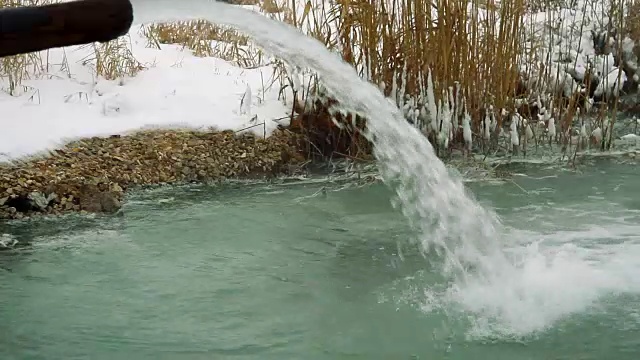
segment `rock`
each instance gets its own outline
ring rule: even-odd
[[[115,212],[120,209],[121,205],[118,194],[111,191],[101,191],[97,185],[83,185],[82,190],[80,204],[79,208],[89,213],[98,213],[102,212],[111,213]],[[67,204],[71,204],[68,201]]]
[[[35,209],[42,212],[46,211],[49,206],[53,201],[57,199],[57,195],[55,193],[51,193],[46,196],[39,192],[35,191],[28,194],[28,198],[31,202],[31,206]]]
[[[121,202],[120,202],[116,193],[110,191],[106,191],[101,193],[100,198],[101,207],[101,211],[108,213],[114,213],[118,211],[121,207]]]
[[[89,212],[97,213],[102,211],[102,202],[101,193],[97,185],[89,184],[85,184],[81,187],[80,202],[80,209]]]

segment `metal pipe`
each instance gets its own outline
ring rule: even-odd
[[[0,9],[0,57],[8,56],[66,46],[86,44],[93,42],[108,42],[128,33],[133,21],[133,9],[129,0],[81,0],[41,6],[32,6]]]

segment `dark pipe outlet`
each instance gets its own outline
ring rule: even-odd
[[[41,6],[35,6],[12,8],[7,8],[0,10],[0,57],[3,57],[54,48],[75,45],[87,44],[93,42],[107,42],[126,34],[129,30],[133,21],[133,9],[129,0],[82,0]]]

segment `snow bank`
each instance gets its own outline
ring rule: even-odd
[[[20,96],[11,96],[2,91],[0,96],[0,161],[31,155],[58,147],[68,141],[84,137],[122,134],[149,127],[202,129],[211,127],[220,130],[241,130],[257,124],[247,131],[268,135],[280,124],[286,125],[288,109],[278,98],[279,84],[271,86],[273,69],[269,67],[244,70],[217,58],[199,58],[177,45],[162,45],[160,50],[147,47],[147,40],[134,28],[130,35],[133,56],[148,68],[133,77],[115,81],[96,79],[93,64],[82,64],[94,52],[90,46],[80,46],[52,50],[42,55],[47,71],[43,76],[23,81]],[[6,79],[0,79],[0,86],[7,88]],[[68,69],[63,66],[66,55]]]
[[[568,96],[578,90],[588,70],[591,70],[598,83],[594,96],[617,95],[626,79],[626,75],[614,63],[614,56],[618,56],[613,34],[607,32],[610,22],[616,21],[609,18],[610,1],[577,0],[570,7],[529,14],[525,20],[527,31],[530,35],[524,45],[526,50],[532,56],[523,56],[520,66],[524,72],[531,74],[529,87],[538,87],[541,91]],[[632,52],[634,44],[631,39],[625,38],[620,56],[625,59],[633,70],[638,68]],[[543,74],[541,67],[546,67]],[[612,26],[612,30],[618,26]]]

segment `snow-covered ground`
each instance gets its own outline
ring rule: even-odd
[[[132,77],[112,81],[96,78],[93,64],[82,65],[84,60],[94,52],[91,47],[79,46],[51,50],[48,55],[44,51],[42,58],[48,62],[47,73],[22,82],[18,96],[11,96],[4,91],[0,93],[0,161],[34,154],[54,148],[70,140],[85,137],[121,134],[144,128],[216,128],[220,130],[241,130],[257,124],[248,130],[262,137],[266,130],[267,135],[280,124],[288,124],[287,107],[278,99],[279,83],[272,84],[273,68],[269,66],[255,69],[242,69],[220,59],[194,57],[189,50],[177,45],[162,45],[161,50],[147,47],[147,40],[140,33],[137,27],[130,31],[132,53],[147,69]],[[7,88],[7,79],[0,79],[3,88]],[[62,61],[65,54],[68,61]]]

